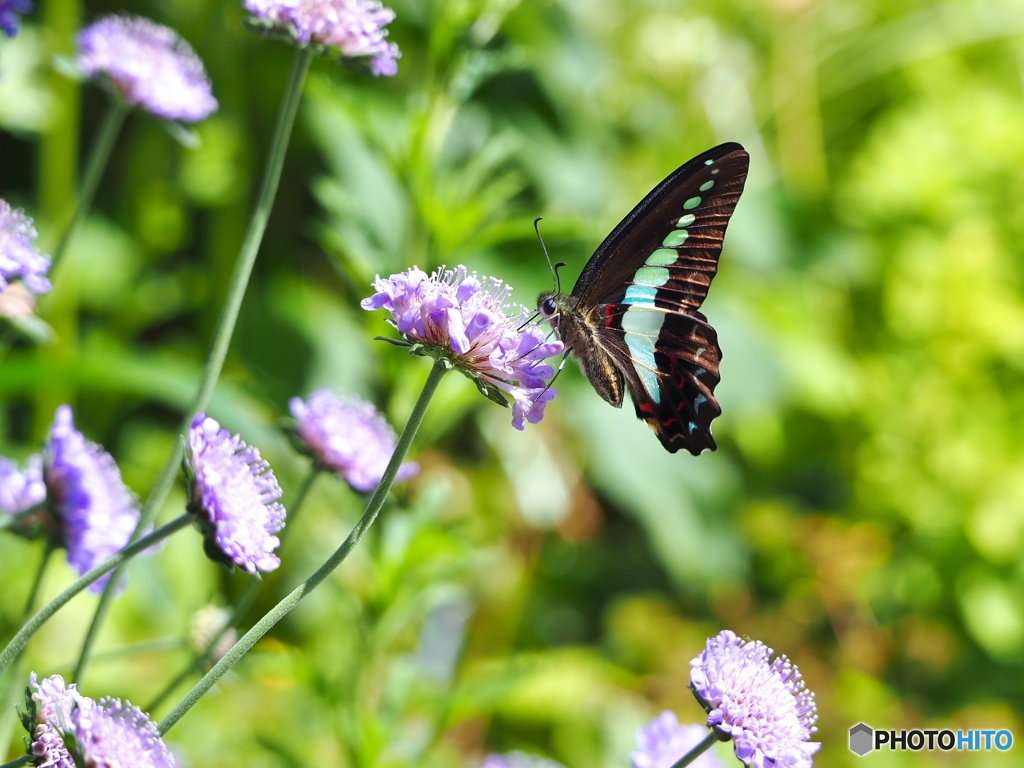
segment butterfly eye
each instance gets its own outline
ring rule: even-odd
[[[542,300],[540,307],[541,313],[546,317],[550,317],[556,313],[557,309],[554,299],[550,298]]]

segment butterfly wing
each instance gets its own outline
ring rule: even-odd
[[[628,381],[638,416],[648,422],[670,453],[685,448],[695,454],[716,447],[709,424],[721,411],[713,393],[719,379],[720,350],[714,330],[699,311],[716,270],[726,228],[744,186],[749,159],[742,147],[735,143],[718,146],[689,161],[660,184],[612,231],[587,264],[573,291],[580,309],[603,307],[604,322],[597,333]]]
[[[699,309],[715,274],[727,225],[743,189],[750,157],[739,143],[726,143],[705,152],[689,161],[670,175],[645,197],[602,242],[583,270],[572,292],[584,306],[622,302],[630,284],[643,282],[634,279],[641,268],[648,265],[669,267],[670,280],[660,288],[657,304],[682,311]],[[664,250],[673,250],[674,256],[664,253],[649,261],[654,254]]]
[[[637,343],[638,329],[630,331],[630,341],[626,343],[621,324],[627,312],[637,312],[625,304],[606,305],[608,324],[599,334],[629,386],[637,415],[651,426],[666,449],[673,453],[684,447],[696,456],[706,449],[714,450],[717,446],[710,430],[712,420],[722,413],[713,392],[720,379],[719,368],[721,353],[715,330],[698,311],[690,314],[649,311],[651,320],[661,324],[657,334],[642,334],[645,342]],[[647,345],[654,350],[648,357],[641,347]]]

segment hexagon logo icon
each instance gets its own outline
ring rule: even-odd
[[[873,750],[873,731],[871,727],[862,722],[850,728],[849,733],[849,750],[859,756],[863,756]]]

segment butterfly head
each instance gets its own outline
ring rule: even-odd
[[[557,329],[559,325],[559,318],[574,312],[577,301],[573,296],[562,294],[556,291],[550,291],[539,294],[537,302],[538,312],[542,320],[551,322],[552,326]]]
[[[558,301],[559,295],[554,292],[546,292],[539,295],[538,300],[538,310],[541,316],[545,320],[551,320],[558,312]]]

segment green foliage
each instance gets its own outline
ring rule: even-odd
[[[391,34],[404,53],[394,80],[360,78],[327,61],[315,61],[269,228],[210,414],[260,448],[279,474],[287,505],[308,469],[275,426],[290,398],[324,386],[374,399],[400,427],[426,377],[428,362],[371,338],[393,330],[358,306],[375,274],[460,263],[511,282],[524,305],[551,283],[530,223],[539,214],[548,246],[570,280],[603,237],[646,191],[686,159],[721,141],[740,140],[751,153],[751,176],[730,228],[718,276],[705,307],[724,348],[716,454],[669,456],[632,412],[609,409],[569,365],[543,423],[522,434],[463,377],[445,377],[414,447],[423,472],[386,507],[379,525],[325,588],[293,613],[169,735],[192,762],[221,765],[476,766],[486,752],[523,748],[575,766],[628,766],[634,728],[667,707],[696,723],[704,716],[686,689],[689,661],[721,627],[762,640],[795,660],[820,702],[820,765],[855,765],[845,745],[848,726],[1001,728],[1024,736],[1024,480],[1024,260],[1024,174],[1023,32],[1019,4],[1009,1],[778,3],[462,0],[400,1]],[[208,1],[126,5],[177,28],[206,60],[222,110],[195,130],[200,145],[187,150],[149,118],[131,114],[90,216],[38,310],[54,339],[5,343],[0,370],[0,455],[23,458],[41,441],[57,404],[73,403],[80,428],[115,454],[130,486],[143,496],[155,481],[192,395],[244,227],[288,68],[289,48],[245,32],[240,4]],[[74,147],[91,139],[104,100],[92,89],[73,99],[48,61],[71,50],[65,24],[43,12],[3,48],[0,88],[0,196],[29,210],[51,248],[67,215]],[[100,642],[112,654],[97,664],[84,692],[147,702],[189,654],[132,644],[185,633],[197,608],[229,602],[245,582],[206,561],[193,533],[181,533],[158,555],[132,565],[132,580]],[[308,574],[343,540],[364,502],[333,478],[321,477],[284,547],[282,572],[267,578],[249,622]],[[28,648],[28,670],[67,672],[93,607],[85,596],[63,610]],[[40,550],[5,536],[0,560],[0,628],[13,635]],[[69,583],[68,568],[54,565],[43,586],[48,597]],[[1010,755],[961,754],[957,765],[1009,764]],[[939,755],[903,754],[899,766],[944,765]],[[174,493],[161,519],[179,514],[185,494]]]

